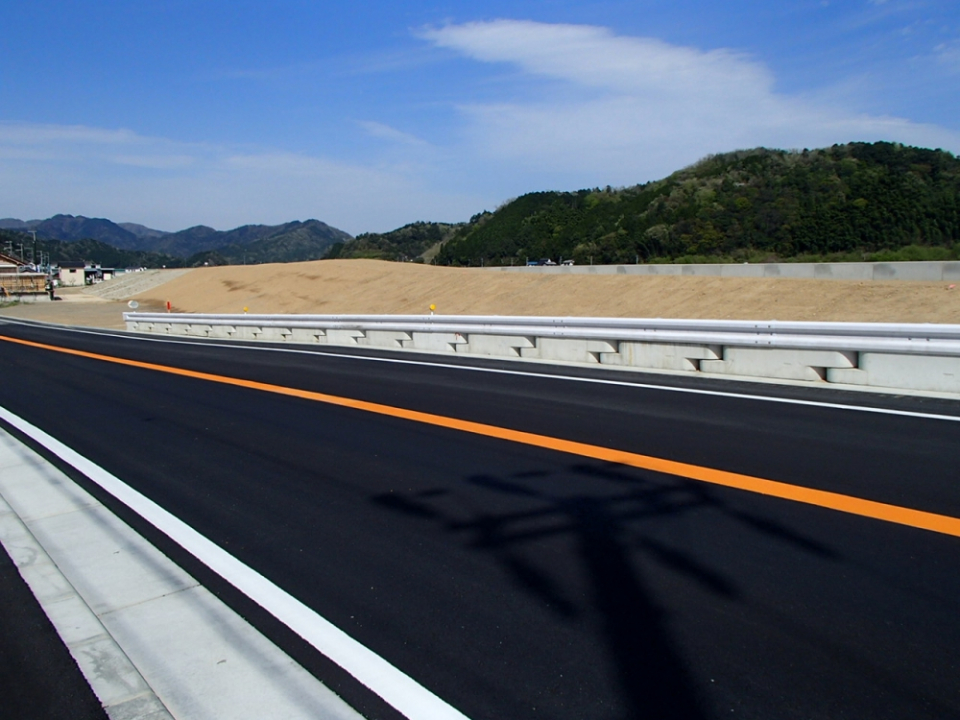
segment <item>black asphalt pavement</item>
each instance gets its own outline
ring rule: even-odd
[[[960,718],[960,538],[372,413],[0,342],[0,405],[47,431],[149,497],[475,720],[542,718]],[[959,402],[440,357],[330,348],[283,352],[204,342],[155,342],[113,334],[69,331],[3,322],[0,334],[109,355],[349,397],[700,465],[960,518],[960,422],[578,381],[562,375],[960,416]],[[390,717],[390,711],[149,528],[137,527],[370,717]],[[521,375],[476,370],[521,370]]]
[[[67,649],[7,553],[0,546],[0,696],[1,716],[13,720],[107,720],[107,715]]]

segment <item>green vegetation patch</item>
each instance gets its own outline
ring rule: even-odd
[[[579,264],[654,262],[736,262],[851,260],[951,260],[960,258],[960,162],[951,153],[882,142],[839,145],[820,150],[789,151],[756,149],[711,156],[660,181],[627,188],[529,193],[457,229],[437,254],[437,263],[450,265],[511,265],[541,258],[572,259]]]

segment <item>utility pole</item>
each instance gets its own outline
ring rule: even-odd
[[[36,257],[37,245],[36,230],[29,230],[33,237],[33,244],[31,260],[34,265],[36,265]]]

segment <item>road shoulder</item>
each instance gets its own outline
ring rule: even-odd
[[[277,717],[358,720],[359,715],[229,608],[54,467],[0,429],[0,540],[112,720],[215,717],[250,718]]]

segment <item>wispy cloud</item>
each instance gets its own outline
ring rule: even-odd
[[[372,230],[385,231],[411,221],[411,211],[422,213],[421,219],[457,219],[471,215],[482,202],[478,197],[429,187],[421,175],[405,166],[367,165],[269,149],[183,142],[139,135],[131,131],[74,126],[15,124],[0,124],[0,185],[5,189],[0,201],[0,216],[45,217],[60,212],[132,220],[172,231],[200,223],[224,229],[247,223],[269,223],[316,217],[352,233]]]
[[[402,144],[414,146],[423,146],[427,145],[426,141],[419,138],[412,134],[401,131],[386,124],[373,121],[361,121],[357,124],[366,131],[370,136]]]
[[[724,97],[743,98],[745,93],[767,92],[774,82],[771,73],[760,64],[750,60],[746,55],[725,49],[707,51],[672,45],[657,39],[618,36],[606,28],[580,25],[543,24],[529,21],[499,20],[425,29],[420,35],[438,46],[454,50],[478,61],[512,63],[532,74],[564,80],[586,87],[611,89],[620,92],[661,96],[696,93],[705,98]]]
[[[703,50],[669,44],[657,39],[619,36],[605,28],[577,25],[555,25],[510,19],[423,29],[418,35],[433,44],[480,62],[510,64],[531,80],[551,81],[550,92],[533,93],[530,100],[492,103],[463,103],[459,108],[468,123],[468,135],[483,153],[511,162],[521,161],[526,170],[553,172],[569,177],[577,173],[587,182],[627,184],[658,177],[707,153],[752,146],[813,147],[855,140],[893,140],[960,150],[960,135],[936,126],[916,124],[902,118],[865,116],[831,103],[777,93],[774,75],[758,60],[730,49]]]
[[[157,169],[173,169],[184,168],[192,165],[196,162],[196,158],[190,155],[155,155],[114,155],[108,159],[114,163],[134,167]]]
[[[960,39],[956,39],[940,44],[934,48],[934,54],[938,62],[947,67],[950,72],[955,73],[960,73]]]
[[[0,123],[0,143],[9,144],[35,145],[57,143],[82,143],[104,145],[123,145],[148,141],[149,139],[130,130],[94,128],[77,125],[31,124],[19,123]]]

